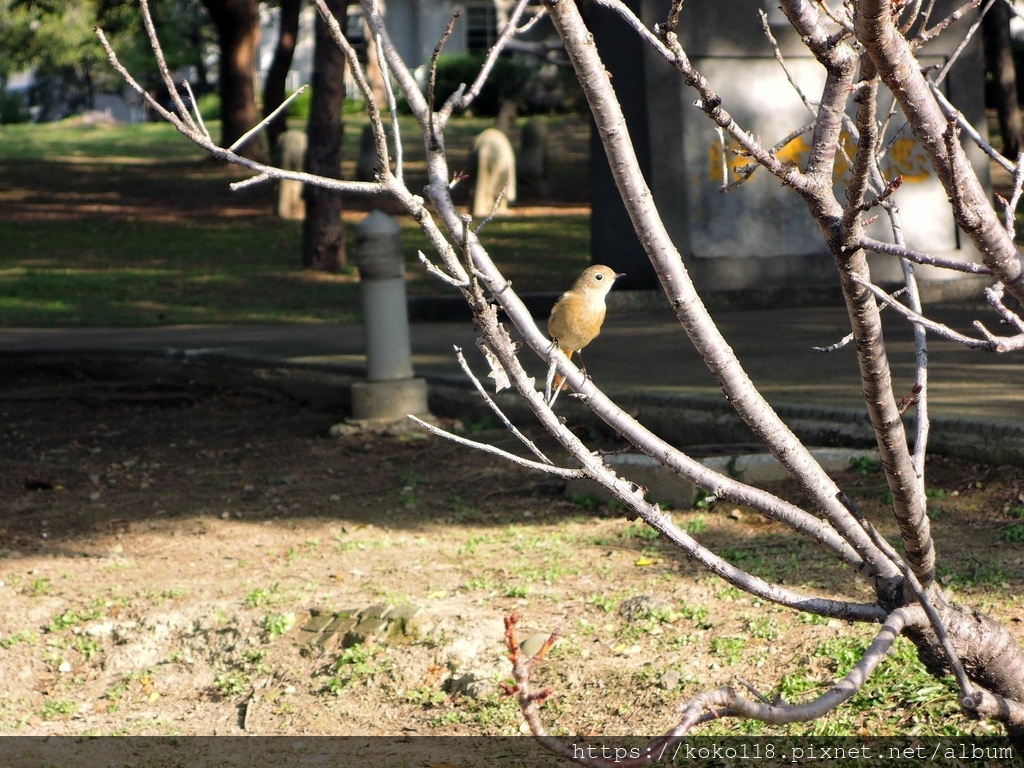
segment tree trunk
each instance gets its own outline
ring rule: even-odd
[[[281,0],[280,8],[279,35],[272,63],[267,72],[263,91],[263,115],[267,116],[282,103],[285,97],[287,76],[292,63],[299,27],[299,17],[303,0]],[[287,115],[283,112],[269,123],[266,130],[269,144],[274,147],[280,134],[287,130]]]
[[[341,147],[343,126],[341,116],[344,98],[344,56],[318,15],[316,26],[316,36],[313,69],[311,111],[307,129],[309,143],[306,161],[306,172],[334,179],[341,178]],[[304,268],[328,271],[341,270],[345,265],[345,248],[343,226],[341,218],[343,201],[339,192],[306,184],[304,191],[306,214],[303,227],[302,262]],[[328,9],[340,22],[344,21],[349,0],[327,0]]]
[[[384,82],[384,76],[379,63],[376,41],[368,25],[364,24],[366,47],[366,56],[365,73],[373,94],[374,103],[377,108],[382,110],[387,107],[387,94]]]
[[[1014,161],[1024,145],[1024,125],[1018,100],[1016,69],[1011,47],[1010,28],[1011,11],[1005,3],[995,2],[983,17],[982,28],[986,67],[993,75],[995,103],[1002,140],[1002,154]]]
[[[220,53],[219,76],[219,88],[221,100],[221,146],[228,147],[260,121],[256,102],[255,76],[260,34],[258,0],[203,0],[217,31]],[[238,150],[240,155],[258,160],[268,159],[264,137],[255,136]]]

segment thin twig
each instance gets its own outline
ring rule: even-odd
[[[1004,227],[1010,240],[1016,239],[1016,212],[1019,205],[1024,184],[1024,152],[1019,152],[1013,174],[1014,180],[1013,189],[1010,199],[1006,200],[1002,195],[996,193],[996,199],[1003,206],[1004,220]]]
[[[319,15],[331,37],[343,52],[350,73],[363,97],[364,105],[374,136],[379,177],[384,185],[391,174],[387,139],[382,118],[374,100],[373,91],[357,53],[345,36],[339,22],[323,0],[314,0]],[[378,29],[373,25],[379,22],[378,14],[371,2],[364,7],[365,16],[374,34],[379,34]]]
[[[475,234],[479,235],[482,230],[495,216],[509,188],[509,182],[506,182],[499,191],[491,207],[489,212],[486,216],[474,229]]]
[[[988,0],[988,3],[953,53],[947,58],[945,64],[933,82],[932,87],[940,85],[944,82],[953,65],[957,62],[981,24],[983,14],[994,0]],[[889,139],[881,153],[880,158],[885,156],[888,152],[903,135],[909,127],[909,121],[904,121]],[[975,7],[979,4],[980,0],[972,0],[968,5]],[[949,25],[949,16],[946,21],[939,24]],[[934,4],[933,0],[928,9]],[[895,107],[895,103],[891,106]]]
[[[945,325],[932,320],[914,311],[891,298],[889,294],[877,286],[854,275],[853,280],[862,285],[873,294],[876,298],[897,311],[910,321],[920,324],[929,330],[945,339],[959,343],[971,349],[985,350],[997,352],[1006,352],[1024,349],[1024,335],[1006,338],[993,336],[988,333],[989,338],[982,340],[976,339],[957,332]]]
[[[758,14],[761,22],[762,30],[769,42],[773,50],[775,57],[792,88],[813,118],[817,117],[817,112],[803,91],[793,77],[787,65],[779,45],[771,30],[767,15],[764,10],[758,8]]]
[[[738,142],[742,149],[784,183],[798,190],[805,188],[809,181],[795,164],[784,163],[776,158],[752,135],[740,127],[733,118],[722,106],[722,101],[711,85],[692,65],[688,57],[676,39],[675,33],[659,27],[658,31],[663,34],[664,40],[651,32],[629,7],[619,0],[593,0],[596,4],[613,10],[649,45],[669,63],[683,74],[687,81],[701,96],[696,105]]]
[[[928,359],[927,336],[924,326],[914,323],[913,328],[915,344],[915,379],[913,390],[917,413],[914,444],[912,459],[917,475],[920,493],[924,493],[924,476],[928,437],[930,429],[928,386]],[[900,265],[903,273],[909,307],[920,315],[924,313],[913,264],[906,259],[900,259]],[[886,209],[890,218],[895,238],[898,244],[903,245],[902,225],[897,206],[886,203]]]
[[[98,37],[111,65],[125,81],[132,90],[136,91],[151,108],[165,120],[175,126],[179,131],[187,136],[191,137],[192,129],[177,116],[158,102],[147,89],[143,88],[123,65],[118,58],[102,29],[95,27],[94,31]],[[147,6],[142,6],[145,14]],[[170,87],[173,92],[174,87],[172,82]],[[205,138],[201,132],[199,132],[200,137]],[[188,115],[187,109],[184,114]]]
[[[812,351],[823,353],[828,353],[840,350],[854,341],[854,334],[851,332],[843,337],[840,341],[834,343],[826,346],[811,346]],[[905,287],[892,292],[891,296],[894,298],[906,292]],[[880,308],[880,311],[884,311],[887,306],[883,304]]]
[[[422,250],[417,251],[419,260],[430,273],[444,282],[456,288],[464,288],[469,286],[468,280],[459,280],[450,276],[449,274],[437,266],[424,254]]]
[[[511,38],[518,32],[517,25],[526,9],[529,0],[518,0],[507,22],[489,51],[482,67],[471,85],[456,98],[450,98],[442,108],[442,112],[446,119],[454,109],[466,109],[473,101],[481,91],[500,55]]]
[[[217,159],[235,164],[275,179],[287,179],[315,185],[341,192],[357,194],[378,194],[391,190],[384,184],[330,179],[299,171],[286,171],[236,154],[218,146],[190,120],[186,123],[176,114],[165,108],[144,88],[135,80],[120,61],[102,30],[96,27],[96,33],[111,65],[140,96],[150,105],[152,109],[191,141]],[[425,225],[430,236],[429,223]]]
[[[375,33],[371,28],[370,33],[375,43],[375,51],[385,90],[386,98],[391,122],[395,155],[395,175],[399,182],[403,182],[404,172],[403,145],[401,138],[397,101],[392,83],[390,71],[383,47],[383,36],[379,33]]]
[[[206,137],[212,141],[211,135],[204,122],[195,96],[188,80],[182,80],[182,85],[187,91],[193,110],[196,122],[199,128]]]
[[[270,174],[266,173],[260,173],[256,175],[240,181],[230,183],[229,187],[232,191],[236,191],[268,181],[272,178]]]
[[[990,288],[987,288],[984,292],[987,301],[1000,315],[1005,322],[1011,325],[1021,333],[1024,333],[1024,321],[1015,313],[1008,309],[1002,301],[1005,291],[1004,287],[1001,283],[997,283]]]
[[[302,85],[291,94],[276,108],[259,123],[253,127],[235,141],[232,145],[227,148],[229,152],[235,152],[257,134],[279,115],[283,111],[287,108],[290,103],[307,89],[309,85]]]
[[[816,2],[829,19],[839,26],[845,34],[849,34],[853,32],[853,24],[848,12],[845,16],[841,16],[830,7],[826,0],[816,0]]]
[[[991,144],[983,138],[974,126],[955,108],[942,91],[940,85],[928,79],[928,85],[945,113],[955,118],[960,127],[974,142],[988,156],[1008,172],[1014,173],[1017,167],[999,152],[993,148]]]
[[[912,42],[914,49],[918,48],[938,36],[954,23],[962,18],[969,11],[981,5],[981,0],[970,0],[930,29],[923,31]],[[965,47],[979,26],[983,17],[995,0],[989,0],[984,7],[962,42],[951,58],[951,61],[955,60]]]
[[[570,741],[548,734],[540,713],[541,704],[554,692],[550,689],[534,690],[532,675],[534,665],[524,658],[519,650],[515,632],[518,616],[514,614],[506,618],[506,633],[515,686],[508,688],[508,694],[517,694],[521,713],[540,744],[554,753],[590,768],[641,768],[660,763],[667,757],[672,762],[674,743],[690,732],[695,725],[729,716],[751,719],[777,725],[818,719],[844,703],[861,690],[877,667],[888,655],[900,634],[908,624],[919,625],[925,621],[918,608],[903,607],[889,614],[871,643],[851,671],[838,681],[825,693],[808,702],[794,705],[771,703],[755,692],[758,702],[743,698],[730,686],[707,691],[692,697],[679,706],[682,716],[674,728],[627,755],[610,755],[600,749],[588,749],[586,744],[575,738]]]
[[[438,60],[447,41],[453,32],[455,23],[461,14],[461,10],[456,10],[452,15],[444,32],[435,48],[431,58],[427,88],[427,102],[430,126],[430,137],[433,143],[437,144],[437,128],[436,121],[438,116],[435,106],[435,95]],[[441,129],[445,125],[446,119],[442,117]]]
[[[544,463],[523,458],[492,445],[463,437],[441,428],[433,425],[414,415],[411,414],[407,417],[435,436],[442,437],[456,443],[476,449],[486,453],[498,456],[519,466],[540,471],[566,479],[584,479],[587,475],[583,470],[559,467]]]
[[[461,348],[456,346],[455,350],[457,359],[462,369],[487,404],[503,423],[508,430],[542,462],[549,466],[554,466],[554,462],[539,449],[534,442],[524,435],[510,420],[489,394],[469,367]]]
[[[514,35],[522,35],[527,32],[541,20],[547,16],[546,8],[541,7],[533,10],[535,10],[534,15],[515,31]]]
[[[140,6],[142,13],[144,26],[152,48],[154,52],[162,81],[168,86],[170,96],[183,122],[191,128],[197,128],[174,83],[157,36],[148,0],[140,0]]]
[[[935,266],[941,268],[970,274],[985,275],[991,274],[991,270],[984,264],[965,262],[931,255],[895,244],[889,243],[865,236],[858,241],[857,246],[866,250],[878,253],[891,255],[906,259],[918,264]]]

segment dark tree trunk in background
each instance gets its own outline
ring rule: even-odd
[[[1011,11],[1005,3],[998,0],[989,9],[983,18],[982,27],[986,67],[992,74],[995,87],[995,104],[1003,143],[1002,152],[1006,157],[1015,160],[1024,145],[1024,128],[1018,98],[1016,69],[1011,46],[1010,25]]]
[[[307,129],[309,143],[305,169],[310,173],[331,178],[341,178],[342,109],[344,98],[344,56],[318,15],[313,68],[311,111]],[[302,258],[303,267],[318,270],[335,271],[345,267],[345,247],[343,226],[341,218],[343,200],[340,193],[306,184],[303,194],[306,204],[306,214],[303,227]],[[328,9],[343,25],[349,0],[327,0]]]
[[[221,145],[227,147],[259,122],[260,117],[256,102],[255,76],[260,34],[258,0],[203,0],[216,29],[220,51],[219,74],[219,88],[221,100]],[[240,154],[253,159],[264,160],[268,159],[265,137],[257,136],[251,139],[239,150]]]
[[[293,58],[298,33],[300,12],[303,0],[281,0],[280,8],[279,34],[272,63],[267,72],[263,95],[263,113],[265,118],[283,102],[285,97],[287,77]],[[287,129],[287,116],[283,112],[267,125],[267,138],[271,148],[275,147],[278,136]]]

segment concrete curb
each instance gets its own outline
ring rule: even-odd
[[[67,352],[6,351],[0,360],[60,369],[77,369],[104,378],[148,377],[180,384],[227,389],[261,388],[322,407],[340,409],[339,417],[352,413],[352,384],[363,380],[366,372],[361,365],[285,362],[278,358],[222,349],[167,349],[161,354],[145,349],[108,349]],[[714,444],[750,444],[753,438],[748,428],[723,399],[698,395],[621,392],[608,392],[628,412],[665,439],[679,446]],[[988,420],[939,417],[931,422],[930,453],[981,463],[1024,465],[1024,425]],[[807,445],[819,447],[872,448],[875,444],[867,414],[854,409],[778,404],[775,410]],[[424,374],[428,387],[428,407],[436,416],[477,420],[492,413],[466,379],[450,374]],[[563,398],[557,408],[570,421],[608,434],[612,430],[575,399]],[[502,393],[494,398],[513,420],[526,424],[533,417],[526,405],[514,394]],[[908,433],[914,429],[914,417],[907,418]]]

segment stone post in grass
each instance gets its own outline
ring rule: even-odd
[[[354,383],[352,389],[352,418],[349,423],[358,426],[380,426],[392,423],[401,427],[409,414],[421,416],[428,415],[426,381],[413,375],[403,259],[399,225],[395,219],[376,209],[356,225],[355,259],[360,272],[362,304],[366,339],[367,381]]]
[[[277,152],[277,162],[283,170],[303,171],[308,142],[307,135],[303,131],[292,129],[282,133],[278,139]],[[279,181],[277,213],[281,219],[300,220],[305,217],[305,204],[302,197],[303,183],[295,180],[284,179]]]

